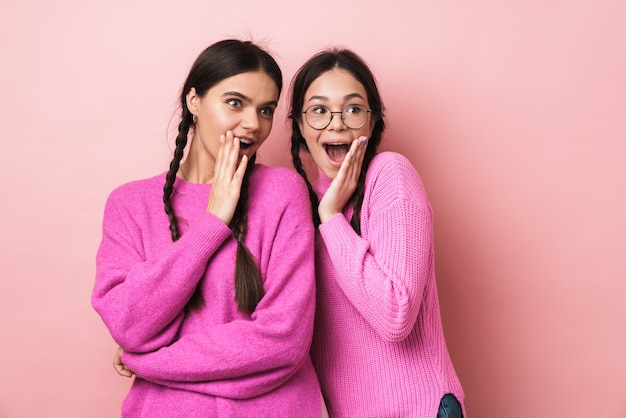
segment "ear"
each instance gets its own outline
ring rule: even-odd
[[[199,99],[200,99],[194,87],[192,87],[186,96],[186,104],[188,108],[192,114],[197,115],[198,108],[199,104]]]

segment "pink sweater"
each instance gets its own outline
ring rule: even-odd
[[[374,157],[367,174],[361,220],[362,236],[357,235],[350,225],[351,208],[321,225],[316,245],[317,291],[317,307],[312,356],[331,417],[396,417],[435,418],[443,394],[452,393],[463,403],[463,392],[447,351],[442,328],[435,278],[431,207],[421,180],[409,161],[399,154],[386,152]],[[330,185],[330,180],[321,173],[314,189],[321,197]]]
[[[306,188],[301,178],[291,170],[257,165],[250,179],[248,206],[248,231],[245,242],[258,263],[264,283],[265,295],[251,316],[238,312],[234,297],[234,269],[236,242],[230,229],[215,216],[205,211],[211,185],[194,184],[176,179],[173,201],[182,236],[176,243],[172,242],[167,217],[163,211],[162,192],[165,174],[121,186],[110,195],[105,208],[102,241],[97,254],[97,271],[92,303],[116,341],[125,351],[123,361],[137,376],[122,407],[123,417],[320,417],[320,388],[308,354],[312,337],[315,300],[313,241],[314,235]],[[185,314],[184,307],[198,284],[205,299],[205,308]]]

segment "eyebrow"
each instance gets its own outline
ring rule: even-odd
[[[251,98],[237,91],[228,91],[224,93],[223,93],[222,97],[235,96],[248,103],[249,103],[253,102]],[[272,100],[261,104],[264,106],[270,105],[277,106],[278,102],[276,100]]]
[[[359,99],[366,100],[358,93],[352,93],[343,97],[343,100],[346,101],[355,98],[361,98]],[[329,101],[329,98],[325,96],[321,96],[317,95],[309,98],[308,102],[315,100]]]

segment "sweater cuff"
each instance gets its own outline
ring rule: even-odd
[[[222,222],[219,218],[212,214],[207,212],[195,219],[192,226],[182,238],[188,240],[187,248],[190,253],[200,255],[212,254],[232,233],[229,227]]]
[[[353,256],[357,254],[362,254],[366,252],[368,247],[367,241],[360,237],[352,227],[346,218],[343,214],[337,214],[319,226],[319,232],[327,248],[331,254],[340,254],[344,255],[349,254]]]

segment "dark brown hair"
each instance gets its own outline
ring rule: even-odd
[[[186,96],[193,87],[199,97],[203,97],[209,89],[224,79],[246,72],[262,70],[275,81],[279,94],[282,89],[282,73],[275,60],[265,51],[249,41],[223,40],[208,47],[198,56],[191,68],[180,95],[181,115],[173,158],[166,176],[163,199],[165,212],[169,219],[172,240],[177,241],[180,237],[177,219],[171,202],[174,184],[187,143],[190,129],[194,127],[193,115],[187,107]],[[247,204],[249,177],[255,162],[255,155],[249,161],[243,181],[239,200],[231,224],[234,235],[238,242],[235,269],[235,291],[239,312],[252,312],[263,296],[262,282],[258,266],[244,243],[247,225]],[[198,286],[187,305],[188,309],[200,309],[205,303]]]
[[[367,146],[357,187],[351,199],[354,210],[350,223],[356,232],[360,235],[360,215],[364,194],[365,176],[370,163],[376,154],[385,126],[383,115],[384,108],[374,76],[364,60],[351,50],[345,49],[332,48],[315,54],[298,70],[291,83],[291,98],[289,116],[292,122],[291,151],[294,168],[305,180],[308,186],[312,209],[314,222],[317,228],[320,222],[318,211],[319,201],[308,179],[300,158],[300,150],[309,151],[298,124],[301,120],[305,93],[311,84],[324,73],[336,68],[348,71],[362,84],[366,91],[369,105],[372,110],[371,116],[375,121],[373,130]]]

